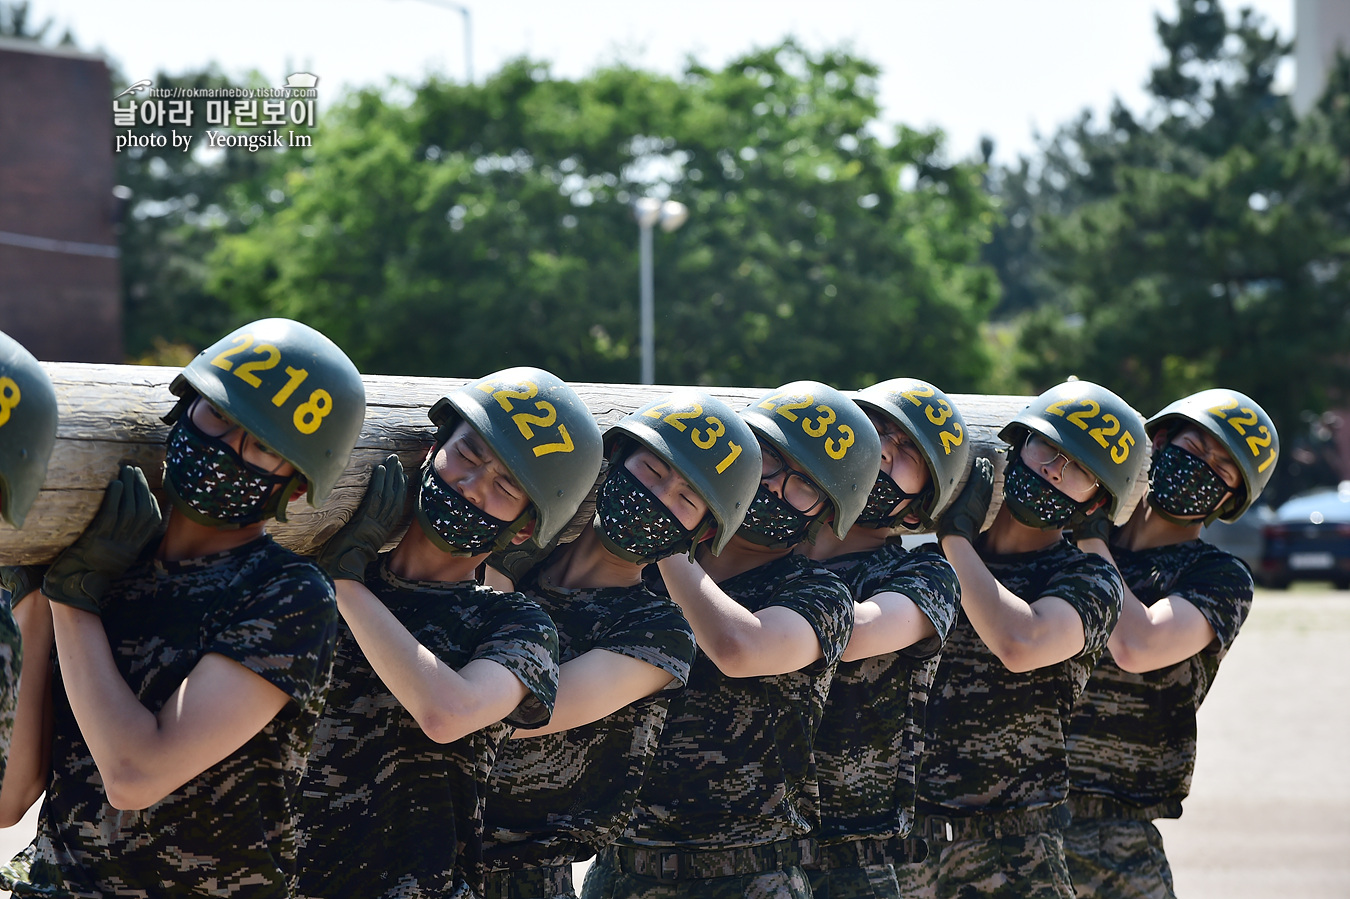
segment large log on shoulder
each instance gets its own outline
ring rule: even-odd
[[[168,427],[161,419],[176,402],[168,387],[179,369],[148,366],[43,363],[56,389],[60,412],[60,429],[44,486],[21,532],[0,521],[0,565],[47,562],[85,528],[97,509],[105,487],[123,460],[140,465],[157,491],[162,481],[163,449]],[[273,522],[268,528],[283,545],[309,553],[344,523],[361,497],[371,467],[394,451],[410,472],[420,466],[434,433],[426,413],[435,401],[470,378],[419,378],[366,375],[367,409],[363,431],[348,466],[325,506],[315,510],[303,498],[288,507],[288,522]],[[952,394],[965,418],[975,453],[993,458],[1001,479],[1004,445],[995,435],[1029,400],[1025,396]],[[671,386],[577,383],[573,385],[603,428],[671,390]],[[762,388],[703,388],[739,409],[764,392]],[[1121,515],[1122,519],[1144,490],[1141,483]]]

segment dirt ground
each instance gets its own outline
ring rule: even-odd
[[[1250,617],[1228,657],[1199,716],[1199,757],[1192,791],[1182,819],[1160,822],[1180,899],[1350,899],[1350,596],[1318,585],[1283,592],[1259,592]],[[7,858],[28,842],[35,828],[36,806],[24,822],[0,834],[0,852]]]

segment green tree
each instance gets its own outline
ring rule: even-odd
[[[1084,116],[1057,135],[1041,164],[1037,246],[1050,296],[1022,325],[1020,373],[1038,390],[1072,373],[1109,385],[1147,414],[1188,392],[1221,384],[1245,391],[1265,405],[1289,442],[1303,430],[1304,413],[1347,401],[1350,325],[1347,212],[1350,147],[1344,62],[1317,111],[1297,121],[1285,97],[1273,91],[1274,71],[1290,47],[1247,9],[1230,22],[1217,0],[1182,0],[1176,20],[1157,22],[1167,60],[1154,71],[1149,87],[1157,103],[1139,120],[1118,105],[1104,128]]]
[[[994,278],[977,256],[995,221],[976,164],[944,162],[940,135],[901,129],[889,143],[876,138],[876,66],[843,53],[811,54],[788,41],[713,70],[691,63],[679,79],[615,65],[576,81],[553,78],[546,66],[519,59],[478,86],[431,81],[400,102],[400,92],[360,91],[328,113],[305,165],[276,182],[286,201],[243,233],[226,238],[211,260],[213,290],[241,312],[276,311],[304,319],[337,339],[365,370],[391,373],[474,375],[510,364],[540,364],[569,379],[637,380],[637,230],[630,203],[645,194],[680,199],[693,211],[684,229],[657,237],[657,380],[673,383],[767,384],[808,376],[847,386],[901,373],[930,378],[953,391],[979,388],[989,368],[978,330],[997,294]]]

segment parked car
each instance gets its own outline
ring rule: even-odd
[[[1260,567],[1256,572],[1258,583],[1283,590],[1294,580],[1330,580],[1337,589],[1350,589],[1350,481],[1342,481],[1338,488],[1324,488],[1291,498],[1276,510],[1276,520],[1264,527],[1265,547]]]

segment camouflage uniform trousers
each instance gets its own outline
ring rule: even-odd
[[[931,843],[928,857],[921,862],[895,868],[901,895],[909,899],[1074,899],[1074,893],[1064,855],[1062,836],[1057,830],[1036,833]]]
[[[1117,818],[1089,818],[1075,821],[1064,832],[1065,855],[1077,896],[1107,899],[1176,899],[1171,871],[1165,854],[1161,835],[1152,821]]]
[[[695,877],[673,880],[622,871],[615,865],[611,849],[598,855],[588,872],[582,890],[581,899],[812,899],[811,887],[806,874],[800,866],[788,866],[778,870],[714,877]]]
[[[513,871],[494,871],[486,874],[482,899],[577,899],[573,884],[571,864],[552,867],[524,868]]]
[[[889,864],[823,869],[813,868],[805,869],[810,881],[813,899],[900,899],[901,895],[895,867]]]

